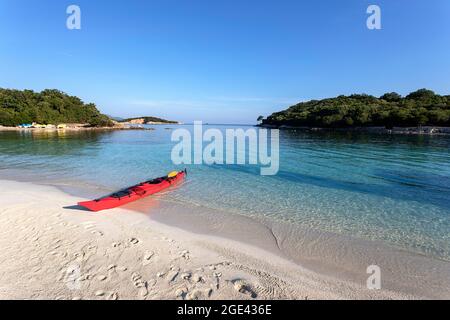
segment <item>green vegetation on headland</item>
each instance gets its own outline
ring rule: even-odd
[[[155,123],[174,124],[178,124],[178,122],[159,118],[150,116],[142,116],[144,117],[139,117],[124,119],[119,122],[135,123],[144,124],[151,123]]]
[[[283,111],[274,113],[262,121],[262,125],[306,127],[331,128],[374,127],[382,126],[387,128],[400,127],[435,126],[450,127],[450,95],[443,96],[435,94],[432,90],[421,89],[403,97],[394,92],[385,94],[379,98],[364,94],[357,94],[320,100],[313,100],[297,104]]]
[[[23,123],[60,124],[61,123],[74,123],[87,124],[94,127],[109,127],[115,124],[108,116],[101,114],[94,103],[85,104],[80,98],[74,96],[70,96],[63,92],[53,89],[48,89],[41,92],[35,92],[31,90],[13,90],[0,88],[0,125],[7,126],[16,126]]]

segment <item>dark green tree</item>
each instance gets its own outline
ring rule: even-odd
[[[390,92],[392,93],[386,93],[379,98],[381,99],[390,102],[397,102],[401,100],[402,99],[401,95],[395,92]]]

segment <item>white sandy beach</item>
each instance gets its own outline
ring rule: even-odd
[[[146,215],[117,208],[102,214],[63,208],[74,205],[81,199],[68,195],[53,187],[20,182],[0,181],[0,299],[397,299],[420,298],[383,290],[368,290],[364,284],[357,284],[319,275],[263,250],[222,238],[195,234],[150,220]]]

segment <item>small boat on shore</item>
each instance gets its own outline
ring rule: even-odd
[[[90,201],[80,202],[77,204],[94,212],[115,208],[138,200],[159,192],[170,187],[171,186],[180,182],[184,179],[187,173],[186,169],[180,172],[174,171],[170,173],[166,176],[147,181],[131,187],[127,188],[105,197]]]
[[[32,124],[21,124],[16,127],[20,128],[31,128],[32,126]]]

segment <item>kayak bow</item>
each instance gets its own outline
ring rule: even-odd
[[[183,180],[187,174],[186,170],[179,172],[171,172],[168,176],[162,177],[147,181],[131,187],[127,188],[105,197],[91,201],[79,202],[78,205],[95,212],[115,208],[162,191]]]

